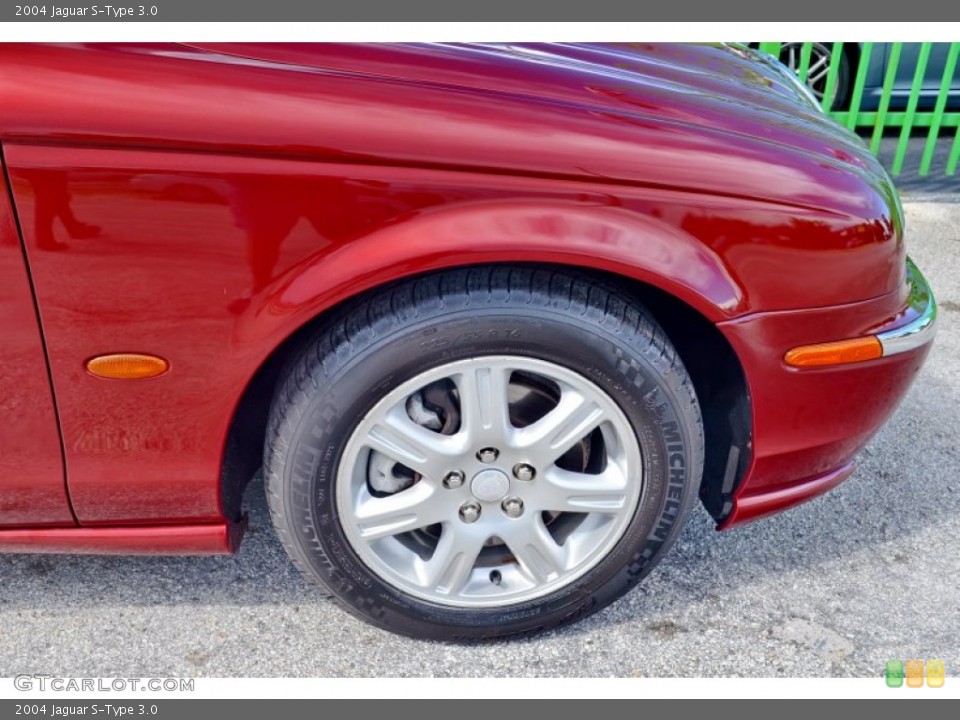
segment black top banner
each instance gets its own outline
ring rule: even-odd
[[[833,22],[944,22],[960,20],[960,3],[937,0],[914,0],[908,4],[869,5],[833,0],[808,0],[801,4],[772,2],[768,0],[729,0],[723,3],[683,0],[668,3],[628,2],[624,0],[592,0],[585,2],[486,0],[481,3],[444,0],[353,0],[349,2],[305,2],[301,0],[236,0],[229,2],[198,2],[194,0],[111,0],[111,4],[81,0],[56,0],[52,2],[31,2],[21,4],[6,4],[0,10],[0,22],[357,22],[369,21],[390,22],[673,22],[694,21],[723,22],[810,22],[818,18]]]

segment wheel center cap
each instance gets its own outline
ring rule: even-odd
[[[470,488],[472,493],[478,500],[486,502],[494,502],[500,500],[507,495],[510,485],[509,479],[505,473],[496,469],[491,468],[480,471],[473,477]]]

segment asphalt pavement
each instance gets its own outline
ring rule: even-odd
[[[930,168],[927,175],[921,177],[919,170],[926,143],[926,133],[918,129],[909,139],[901,173],[896,179],[896,184],[905,197],[923,198],[935,201],[945,199],[949,201],[951,196],[960,193],[960,174],[946,175],[945,170],[949,163],[949,156],[954,144],[955,137],[953,132],[944,132],[935,145]],[[882,139],[878,155],[885,168],[892,168],[900,134],[889,130]],[[863,136],[865,142],[871,141],[865,132]],[[957,202],[956,196],[952,201]]]
[[[960,675],[960,289],[960,196],[911,201],[910,189],[905,196],[909,251],[935,287],[940,307],[940,330],[928,363],[897,413],[862,454],[858,472],[838,489],[798,509],[725,533],[717,533],[707,513],[698,506],[672,552],[641,586],[609,608],[579,624],[534,639],[467,647],[415,641],[388,634],[355,620],[324,599],[294,570],[273,534],[259,483],[247,495],[252,528],[235,558],[108,558],[57,556],[0,556],[0,678],[24,673],[75,676],[166,677],[170,676],[261,677],[290,676],[881,676],[887,659],[943,659],[948,675]]]

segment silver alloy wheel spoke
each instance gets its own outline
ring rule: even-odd
[[[452,522],[444,525],[437,545],[431,558],[423,563],[419,574],[423,587],[430,589],[441,595],[453,595],[462,588],[470,574],[487,538],[484,534],[459,531]]]
[[[504,442],[509,429],[508,385],[510,377],[510,369],[497,366],[484,366],[470,366],[458,375],[455,382],[460,396],[461,419],[465,433],[471,443],[478,447],[496,446]]]
[[[374,573],[397,589],[421,599],[458,607],[495,607],[520,603],[547,595],[582,576],[606,557],[629,527],[642,495],[643,468],[639,442],[620,406],[590,380],[561,365],[521,356],[493,356],[450,362],[424,372],[392,390],[361,419],[344,449],[335,484],[340,523],[353,550]],[[421,416],[426,387],[434,388],[429,413],[441,412],[435,405],[437,388],[450,388],[443,413],[456,413],[447,435],[414,422],[409,398],[416,395]],[[514,420],[514,405],[537,408]],[[396,484],[374,484],[386,472],[393,473]],[[390,495],[383,487],[402,488]],[[588,464],[602,470],[586,472]]]
[[[820,55],[819,57],[815,57],[815,62],[811,63],[808,69],[808,78],[813,79],[813,74],[822,68],[826,71],[828,69],[829,59],[829,55]]]
[[[817,73],[811,73],[808,77],[807,83],[811,85],[818,82],[821,80],[825,79],[829,71],[829,67],[825,67]]]
[[[360,535],[367,542],[431,525],[443,520],[449,508],[435,498],[439,493],[431,484],[419,483],[403,491],[384,497],[375,497],[368,495],[355,506],[354,514]]]
[[[366,445],[426,477],[435,478],[442,477],[449,462],[462,452],[462,444],[456,436],[441,435],[417,424],[407,416],[402,407],[397,407],[384,415],[383,419],[367,431]]]
[[[563,572],[569,570],[570,558],[565,548],[557,544],[544,523],[539,513],[531,522],[515,523],[503,531],[502,538],[525,572],[536,582],[541,583],[555,579]]]
[[[539,510],[546,511],[587,513],[591,512],[608,513],[615,513],[621,510],[628,500],[628,487],[627,480],[618,466],[612,465],[597,475],[571,472],[557,467],[550,468],[543,476],[544,483],[536,497]]]
[[[603,409],[593,400],[570,388],[563,388],[559,404],[541,419],[529,426],[515,431],[514,442],[516,447],[527,450],[535,466],[547,466],[552,464],[585,436],[598,427],[604,418]]]

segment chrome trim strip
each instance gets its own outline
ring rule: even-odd
[[[937,311],[935,299],[928,283],[914,263],[908,257],[907,262],[908,280],[910,287],[909,305],[918,310],[919,316],[905,325],[877,334],[885,357],[914,350],[932,341],[936,333],[936,321]]]

